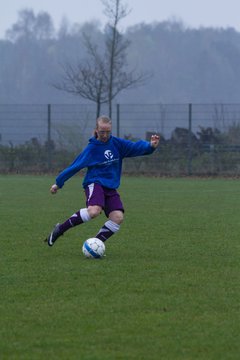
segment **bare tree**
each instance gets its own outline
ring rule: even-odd
[[[121,4],[121,0],[102,0],[102,2],[105,6],[105,10],[104,12],[107,17],[109,21],[106,28],[106,41],[107,59],[109,59],[109,65],[108,63],[109,71],[109,114],[111,117],[112,109],[112,100],[114,97],[114,80],[118,89],[121,82],[123,86],[128,84],[124,81],[126,81],[127,77],[122,71],[125,62],[126,54],[125,52],[129,44],[128,41],[123,39],[123,37],[118,30],[118,26],[120,21],[127,16],[128,12],[127,7]]]
[[[87,34],[83,34],[84,43],[89,57],[84,61],[79,61],[76,67],[67,62],[62,66],[64,74],[60,83],[54,85],[57,89],[66,91],[73,94],[81,96],[83,98],[93,101],[97,104],[97,118],[101,110],[101,104],[108,103],[109,109],[109,116],[112,117],[112,101],[122,90],[135,87],[144,84],[146,80],[150,77],[150,73],[137,73],[133,70],[127,71],[126,51],[130,44],[123,34],[119,30],[119,24],[121,20],[129,14],[127,6],[123,4],[123,0],[101,0],[105,8],[104,12],[108,19],[104,34],[104,49],[99,49],[97,45],[93,43]]]
[[[86,34],[83,34],[84,40],[88,55],[88,59],[83,62],[79,61],[75,66],[68,63],[62,65],[63,74],[61,82],[53,84],[54,87],[60,90],[63,90],[69,93],[80,96],[85,99],[95,102],[97,106],[96,113],[97,117],[99,116],[101,109],[101,104],[108,103],[108,97],[107,80],[105,64],[102,57],[99,55],[97,46],[95,47],[91,44],[90,40]]]

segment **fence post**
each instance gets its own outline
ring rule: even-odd
[[[120,106],[121,105],[117,104],[117,119],[116,123],[117,127],[116,131],[117,133],[117,137],[120,137]]]
[[[192,175],[192,105],[193,104],[189,103],[188,108],[188,175]]]
[[[48,125],[47,142],[47,155],[48,167],[49,171],[51,169],[52,161],[52,148],[51,131],[51,104],[48,104],[48,114],[47,121]]]

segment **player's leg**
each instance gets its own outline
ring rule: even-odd
[[[85,189],[86,201],[86,208],[81,209],[75,213],[69,218],[61,224],[57,224],[49,235],[46,240],[49,246],[52,246],[56,240],[71,228],[81,224],[87,222],[96,217],[102,212],[102,208],[104,205],[104,196],[103,192],[98,184],[92,184]]]
[[[96,217],[102,212],[102,207],[97,205],[93,206],[89,206],[88,208],[86,208],[81,209],[75,213],[68,219],[64,222],[65,223],[60,224],[60,231],[63,233],[70,229],[71,228],[81,224],[87,222]]]
[[[104,208],[105,213],[108,218],[108,219],[99,231],[97,235],[95,236],[104,242],[117,232],[119,231],[121,223],[123,222],[124,214],[124,210],[122,202],[118,193],[116,190],[111,190],[106,192],[105,193],[105,210]]]
[[[85,222],[89,221],[91,218],[86,208],[82,209],[81,209],[75,213],[69,218],[64,222],[61,224],[57,224],[49,235],[46,240],[47,241],[49,246],[52,246],[59,237],[63,235],[66,231],[75,226]]]

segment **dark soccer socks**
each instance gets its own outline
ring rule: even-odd
[[[63,233],[73,227],[81,224],[90,220],[91,220],[91,217],[90,217],[86,208],[85,208],[78,211],[71,216],[68,220],[61,224],[60,225],[60,231]]]
[[[71,228],[81,224],[90,220],[91,220],[91,218],[86,208],[79,210],[75,213],[67,220],[65,222],[61,224],[57,224],[51,233],[46,240],[48,241],[48,246],[52,246],[59,236],[63,235],[65,232]],[[99,231],[95,237],[104,242],[108,239],[120,229],[120,225],[119,225],[111,220],[108,220]]]
[[[97,238],[104,242],[108,239],[115,233],[120,230],[120,225],[119,225],[114,222],[110,220],[108,220],[103,226],[100,230],[96,236],[96,238]]]

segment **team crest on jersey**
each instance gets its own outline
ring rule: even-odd
[[[108,160],[114,159],[113,158],[113,152],[112,154],[111,150],[106,150],[104,153],[105,158]]]

